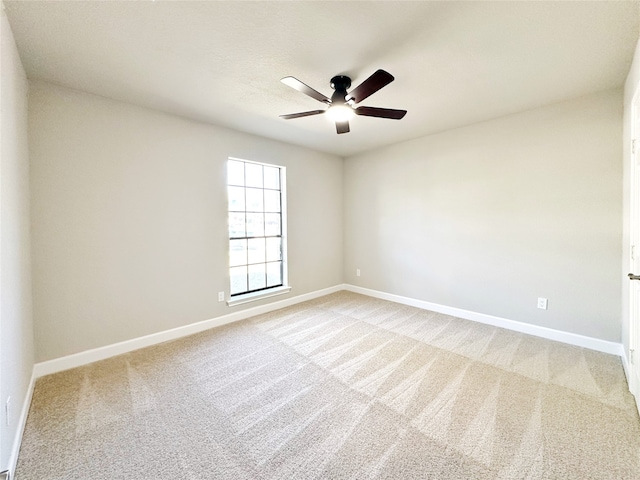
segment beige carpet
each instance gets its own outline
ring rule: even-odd
[[[36,387],[17,468],[17,480],[46,479],[428,479],[640,479],[640,423],[619,358],[347,292],[341,292],[221,328],[40,379]]]

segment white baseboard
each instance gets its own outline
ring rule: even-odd
[[[255,307],[176,328],[89,350],[47,361],[38,363],[34,367],[34,374],[36,378],[66,370],[109,358],[143,348],[194,334],[213,328],[279,309],[346,289],[344,285],[335,286]]]
[[[149,346],[180,338],[220,326],[279,309],[336,292],[344,290],[453,316],[573,345],[620,356],[627,378],[629,373],[628,362],[622,344],[529,324],[484,314],[387,293],[348,284],[342,284],[331,287],[244,310],[188,325],[157,333],[35,364],[29,387],[20,416],[20,426],[14,439],[9,466],[11,473],[15,472],[16,464],[36,379],[43,376],[77,367]]]
[[[453,316],[565,343],[602,352],[620,356],[627,374],[628,366],[622,344],[502,318],[457,308],[442,305],[379,291],[348,284],[342,284],[320,290],[232,313],[211,319],[98,348],[39,363],[34,366],[34,378],[40,377],[77,367],[153,345],[180,338],[220,326],[272,311],[339,291],[345,290]]]
[[[14,478],[21,444],[31,403],[35,385],[36,376],[34,371],[31,376],[27,391],[21,407],[20,415],[18,419],[18,427],[14,437],[9,460],[9,464],[7,467],[10,473],[10,478]]]
[[[348,284],[344,286],[345,290],[424,309],[457,317],[540,337],[589,349],[619,356],[624,358],[624,349],[622,344],[562,331],[493,316],[457,308],[442,305],[361,287]]]

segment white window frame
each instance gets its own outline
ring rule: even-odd
[[[281,222],[281,237],[282,267],[282,285],[275,287],[268,287],[262,290],[235,295],[231,298],[231,294],[226,302],[228,306],[235,306],[271,297],[288,293],[291,289],[288,283],[287,246],[287,202],[286,179],[286,166],[254,161],[233,157],[229,157],[228,160],[236,161],[270,167],[278,168],[280,172]],[[230,264],[228,259],[227,268],[227,286],[231,287]],[[227,257],[229,260],[230,246],[230,241],[229,228],[227,228]],[[229,186],[228,176],[226,180],[226,185]],[[229,204],[227,204],[227,212],[229,212]],[[229,195],[227,192],[227,200],[229,200]]]

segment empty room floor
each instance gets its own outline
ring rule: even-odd
[[[637,479],[640,468],[640,421],[618,357],[348,292],[340,292],[195,335],[39,379],[36,385],[15,475],[18,480],[99,479],[436,479]]]

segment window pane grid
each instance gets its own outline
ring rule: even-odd
[[[282,220],[281,168],[229,159],[228,172],[229,212],[229,228],[230,250],[229,255],[231,296],[260,291],[283,285]]]

